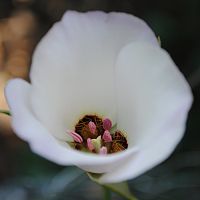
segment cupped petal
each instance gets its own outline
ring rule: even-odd
[[[121,52],[117,61],[116,74],[117,93],[118,109],[117,123],[119,128],[125,130],[130,137],[128,141],[132,144],[144,144],[158,134],[165,134],[167,133],[162,133],[163,129],[170,127],[173,123],[177,123],[177,129],[180,125],[185,127],[185,120],[188,111],[191,106],[192,98],[191,90],[185,79],[172,60],[167,52],[159,47],[156,47],[146,43],[138,42],[127,45]]]
[[[117,166],[113,171],[106,173],[100,177],[99,182],[102,183],[110,183],[121,182],[123,181],[132,179],[142,174],[151,169],[169,157],[169,156],[175,148],[177,144],[180,140],[182,138],[182,134],[179,134],[184,132],[184,128],[183,127],[178,130],[177,128],[171,127],[172,130],[168,129],[168,131],[164,130],[165,134],[160,136],[156,137],[154,141],[149,144],[144,148],[140,148],[138,152],[129,157],[130,160],[125,162],[124,163]]]
[[[105,173],[112,170],[116,166],[118,162],[123,162],[127,159],[129,159],[130,155],[137,151],[136,147],[121,153],[113,155],[100,156],[95,154],[89,153],[80,152],[76,150],[72,149],[64,143],[58,140],[53,136],[49,132],[34,115],[30,103],[30,95],[32,86],[28,83],[20,79],[10,80],[7,86],[5,91],[7,100],[11,111],[12,117],[12,125],[13,129],[20,138],[28,142],[32,150],[36,153],[40,155],[49,160],[61,165],[76,165],[85,170],[90,172],[99,173]]]
[[[75,124],[82,115],[89,114],[96,114],[110,118],[115,124],[116,120],[116,107],[114,77],[114,68],[117,55],[121,48],[130,42],[138,40],[145,41],[153,45],[158,46],[157,40],[154,34],[146,24],[141,20],[131,15],[120,13],[111,13],[107,14],[103,12],[94,12],[80,13],[73,11],[68,11],[64,16],[60,22],[56,23],[53,27],[42,40],[37,47],[33,57],[33,62],[31,70],[31,82],[33,86],[30,99],[32,108],[34,113],[37,117],[48,129],[56,137],[64,140],[68,138],[65,133],[66,129],[73,129]]]
[[[185,124],[188,112],[191,106],[192,100],[192,96],[190,88],[183,76],[173,62],[167,52],[160,48],[146,43],[137,42],[128,45],[121,51],[117,61],[116,74],[116,82],[118,90],[118,115],[117,120],[118,128],[127,131],[129,146],[137,145],[139,149],[137,154],[133,154],[129,160],[118,166],[115,170],[104,175],[100,179],[101,182],[118,182],[136,177],[158,164],[168,157],[182,137],[185,129]]]

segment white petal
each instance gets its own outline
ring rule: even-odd
[[[116,82],[118,90],[118,97],[117,95],[118,103],[118,125],[120,129],[124,129],[130,136],[130,143],[133,144],[145,143],[156,134],[160,134],[160,130],[168,124],[171,125],[174,116],[180,116],[181,124],[182,122],[181,115],[186,116],[191,104],[192,95],[189,87],[183,76],[173,62],[167,52],[158,47],[153,46],[145,43],[137,42],[138,43],[133,43],[124,48],[120,54],[117,62],[116,77],[117,75]]]
[[[184,128],[181,129],[177,130],[179,129],[164,131],[166,135],[161,135],[161,136],[154,139],[156,140],[145,147],[147,148],[139,149],[138,153],[131,155],[133,156],[129,158],[129,161],[125,162],[117,167],[111,172],[109,172],[105,174],[100,178],[99,182],[104,183],[108,183],[121,182],[125,180],[129,180],[138,176],[149,170],[160,163],[168,157],[172,152],[182,137],[182,133],[184,132]]]
[[[35,117],[31,109],[30,103],[29,101],[31,89],[31,85],[24,81],[19,79],[9,81],[9,82],[6,88],[6,96],[12,115],[12,126],[17,135],[22,139],[26,141],[30,144],[31,149],[36,153],[58,164],[65,165],[76,165],[83,169],[91,172],[100,173],[111,171],[119,162],[123,162],[127,159],[129,159],[130,155],[138,150],[134,148],[118,154],[113,155],[101,156],[77,151],[72,149],[66,145],[60,142],[51,135],[48,131]]]
[[[192,101],[192,97],[190,89],[182,74],[179,71],[167,53],[160,48],[148,44],[137,42],[139,43],[133,43],[124,48],[120,54],[118,59],[116,72],[117,76],[116,81],[118,89],[118,128],[127,132],[129,144],[131,146],[136,145],[140,148],[137,154],[133,154],[129,161],[123,163],[115,170],[102,176],[100,181],[105,182],[118,182],[136,177],[161,162],[168,157],[182,137],[185,129],[185,123],[188,111],[191,106]]]
[[[107,14],[102,12],[97,12],[79,13],[70,11],[65,14],[61,22],[57,23],[42,40],[37,48],[33,58],[33,62],[31,72],[31,82],[33,86],[31,94],[31,103],[33,111],[37,117],[48,129],[52,134],[61,139],[66,139],[66,129],[73,129],[75,124],[82,115],[89,114],[97,114],[111,118],[114,124],[116,120],[115,88],[114,85],[114,68],[117,55],[121,48],[125,45],[133,41],[140,40],[145,41],[157,46],[157,40],[153,33],[145,23],[141,20],[128,14],[116,13]]]

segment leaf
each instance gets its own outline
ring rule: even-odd
[[[87,173],[90,179],[100,185],[112,191],[125,198],[129,200],[137,200],[137,198],[133,196],[129,189],[128,184],[127,182],[116,183],[110,184],[101,184],[98,180],[101,175],[102,174]]]

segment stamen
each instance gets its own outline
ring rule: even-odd
[[[109,131],[107,130],[105,130],[103,136],[103,140],[106,142],[111,142],[112,141],[112,137]]]
[[[107,153],[107,149],[104,145],[103,148],[102,146],[99,152],[100,155],[106,155]]]
[[[103,121],[103,126],[104,130],[110,130],[112,127],[112,123],[110,119],[108,118],[104,118]]]
[[[83,141],[82,137],[77,133],[74,131],[67,131],[68,134],[73,138],[75,142],[82,143]]]
[[[93,151],[95,149],[93,143],[92,145],[92,140],[93,139],[89,138],[87,140],[87,146],[90,151]]]
[[[72,137],[74,141],[72,142],[68,142],[72,148],[74,148],[81,151],[94,153],[99,154],[104,154],[102,155],[114,153],[126,150],[128,148],[128,144],[127,139],[125,133],[119,130],[114,125],[112,128],[112,121],[108,118],[101,118],[96,115],[86,115],[82,118],[81,118],[75,126],[75,129],[72,131],[68,131],[68,134]]]
[[[92,134],[95,134],[96,130],[96,126],[94,122],[90,121],[88,124],[89,129]]]

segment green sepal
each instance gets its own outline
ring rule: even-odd
[[[161,39],[159,35],[157,38],[157,39],[160,46],[161,46]]]
[[[11,116],[11,115],[10,111],[5,110],[1,110],[0,108],[0,113],[5,114],[9,116]]]
[[[99,181],[99,177],[100,179],[101,174],[89,173],[87,173],[88,176],[91,180],[105,188],[110,190],[127,199],[128,200],[137,200],[137,198],[133,196],[133,195],[130,191],[128,185],[128,183],[127,182],[123,182],[110,184],[101,184]]]

